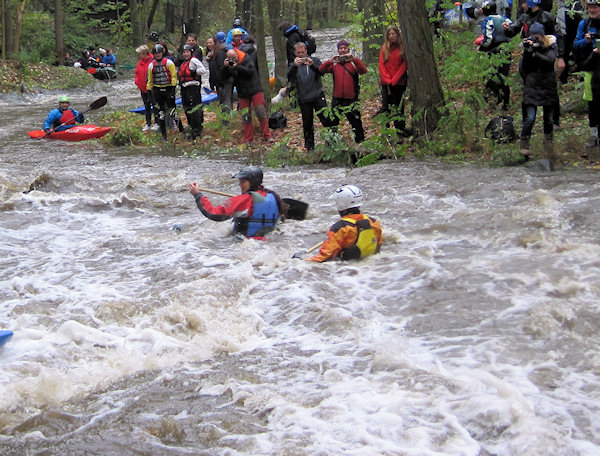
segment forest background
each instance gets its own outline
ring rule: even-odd
[[[436,0],[241,0],[218,2],[195,0],[130,0],[126,1],[74,0],[1,0],[1,38],[0,87],[32,77],[44,85],[43,73],[53,71],[35,66],[41,64],[64,66],[66,52],[76,59],[90,46],[113,48],[120,65],[135,65],[135,47],[158,39],[166,41],[174,51],[184,43],[186,33],[197,33],[200,43],[220,30],[228,31],[235,17],[241,17],[245,29],[255,35],[266,100],[270,99],[269,74],[274,74],[276,82],[275,90],[285,84],[287,70],[285,62],[285,39],[276,27],[284,19],[308,29],[349,26],[348,34],[363,61],[371,67],[369,73],[361,78],[361,98],[370,130],[378,129],[358,150],[363,165],[381,158],[398,158],[409,155],[421,158],[432,156],[451,161],[483,161],[501,166],[521,164],[523,160],[515,143],[499,144],[484,136],[485,125],[493,116],[502,114],[497,106],[484,98],[483,86],[495,62],[483,53],[478,53],[472,42],[478,31],[466,23],[435,32],[431,13]],[[389,24],[398,24],[403,33],[409,65],[409,115],[414,137],[407,140],[395,137],[394,131],[386,127],[387,119],[377,115],[379,99],[376,64],[385,29]],[[563,105],[563,127],[556,134],[554,164],[566,166],[597,166],[597,156],[591,155],[588,160],[581,160],[578,155],[586,141],[585,104],[581,99],[581,83],[575,74],[561,89],[561,101]],[[326,144],[321,147],[316,157],[303,158],[309,161],[343,161],[356,151],[351,143],[338,135],[325,135]],[[519,41],[516,37],[512,42],[511,111],[518,132],[520,124],[520,78],[516,69],[520,52]],[[289,155],[289,141],[275,146],[275,161],[298,162],[298,154]],[[265,38],[272,35],[275,66],[270,71],[267,65]],[[81,74],[73,71],[66,77],[55,69],[61,80],[78,80]],[[535,153],[543,154],[541,142],[533,141]],[[454,3],[442,2],[442,10],[454,9]],[[131,140],[132,130],[125,133]],[[48,88],[59,88],[48,82]]]

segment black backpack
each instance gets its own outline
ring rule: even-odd
[[[268,124],[270,129],[282,129],[287,127],[287,119],[281,111],[276,111],[269,116],[268,120]]]
[[[309,56],[316,52],[317,47],[316,44],[316,40],[310,35],[308,31],[299,28],[298,30],[301,40],[306,44],[307,48],[307,52]]]
[[[493,140],[499,143],[511,143],[517,139],[517,135],[514,126],[512,116],[496,116],[490,120],[485,129],[485,137]]]

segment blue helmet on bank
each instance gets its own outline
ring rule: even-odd
[[[541,4],[541,0],[526,0],[527,7],[529,8],[533,8],[534,6],[538,6]]]

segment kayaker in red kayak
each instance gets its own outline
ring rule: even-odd
[[[43,130],[47,135],[53,131],[62,131],[74,126],[76,122],[82,123],[86,120],[84,114],[77,111],[70,107],[70,98],[67,96],[61,96],[59,99],[59,107],[50,111],[44,123]]]

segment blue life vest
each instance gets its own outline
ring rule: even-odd
[[[262,236],[274,230],[279,216],[279,212],[277,202],[275,197],[272,193],[268,193],[264,198],[260,194],[253,192],[253,213],[252,217],[248,219],[248,223],[246,236]],[[257,200],[262,200],[258,202]]]

